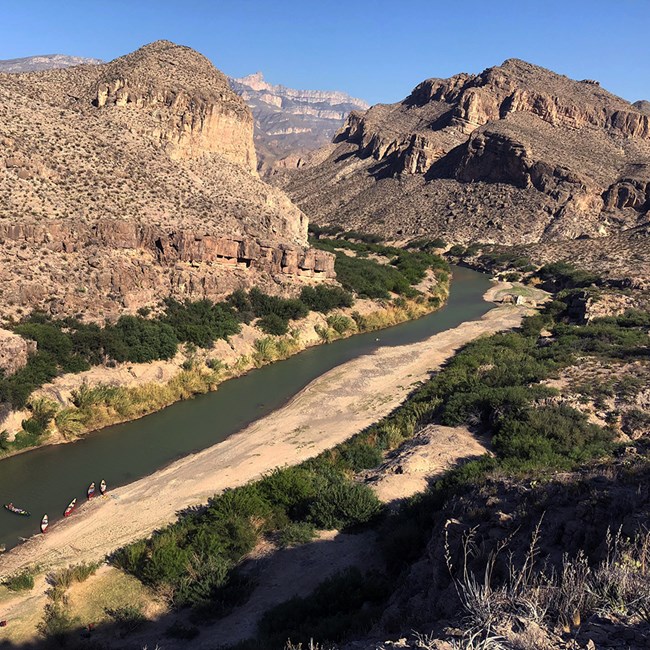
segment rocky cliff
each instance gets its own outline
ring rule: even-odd
[[[268,83],[260,72],[238,79],[230,78],[231,87],[249,104],[255,119],[255,140],[261,173],[269,173],[279,163],[279,167],[296,167],[301,165],[304,157],[307,153],[328,143],[343,124],[346,117],[352,110],[364,110],[369,107],[363,100],[354,98],[345,93],[334,91],[298,90]]]
[[[647,223],[650,206],[650,118],[642,102],[631,104],[605,91],[593,80],[576,81],[519,60],[509,60],[478,75],[460,74],[448,79],[430,79],[420,83],[406,99],[394,105],[376,105],[364,113],[353,112],[331,146],[318,154],[317,162],[289,176],[288,192],[316,221],[378,232],[396,239],[427,235],[441,236],[455,242],[531,243],[605,236]]]
[[[257,178],[252,115],[243,100],[230,90],[226,77],[195,51],[162,40],[104,65],[89,65],[25,74],[0,75],[0,235],[1,277],[0,304],[5,315],[33,307],[61,314],[83,313],[87,318],[102,319],[152,303],[165,296],[190,297],[218,297],[238,287],[259,284],[273,291],[287,291],[297,276],[333,277],[333,258],[307,249],[307,218],[282,192],[263,183]]]

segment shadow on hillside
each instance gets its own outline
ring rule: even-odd
[[[303,545],[277,550],[269,554],[264,554],[264,543],[258,549],[259,555],[246,560],[237,571],[236,582],[252,587],[241,592],[244,601],[230,608],[220,603],[194,609],[186,608],[171,611],[152,621],[139,621],[103,622],[95,625],[77,627],[65,635],[23,644],[17,644],[0,640],[0,649],[47,650],[61,648],[80,650],[161,648],[165,650],[196,647],[215,648],[225,647],[256,637],[258,621],[266,611],[295,597],[309,596],[321,582],[350,567],[356,566],[364,572],[378,568],[377,553],[372,553],[376,543],[375,532],[366,530],[350,533],[323,532],[322,538]],[[275,645],[261,644],[260,648],[273,649]],[[9,631],[13,622],[9,619],[5,629]],[[282,650],[285,642],[276,646]],[[215,615],[215,610],[220,611],[220,616]]]

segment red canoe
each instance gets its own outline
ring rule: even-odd
[[[40,527],[41,531],[43,534],[47,531],[49,524],[49,519],[47,514],[45,514],[42,519]]]
[[[94,482],[92,482],[88,488],[87,493],[87,498],[90,499],[95,495],[96,488]]]
[[[76,506],[76,502],[77,500],[75,497],[70,503],[66,509],[64,513],[64,517],[67,517],[71,515]]]

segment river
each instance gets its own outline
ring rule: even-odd
[[[283,405],[314,379],[340,364],[384,346],[398,346],[421,341],[435,334],[479,318],[492,307],[481,298],[490,286],[489,276],[461,267],[453,267],[453,279],[449,300],[443,308],[422,318],[379,331],[355,336],[325,345],[316,346],[287,359],[250,372],[246,375],[221,384],[217,391],[174,404],[163,410],[138,420],[106,428],[74,443],[46,446],[0,461],[0,504],[10,502],[31,512],[32,517],[22,517],[1,509],[0,514],[0,542],[8,549],[19,543],[20,539],[38,533],[41,516],[47,512],[51,522],[58,520],[73,497],[83,502],[88,484],[105,479],[110,487],[126,484],[151,474],[175,460],[218,443],[249,424]]]

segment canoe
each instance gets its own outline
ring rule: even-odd
[[[75,497],[70,503],[66,509],[64,513],[64,517],[67,517],[71,515],[76,505],[76,503],[77,499]]]
[[[8,503],[10,504],[5,504],[5,509],[18,515],[26,516],[30,516],[29,512],[23,509],[17,507],[12,504],[14,503]]]
[[[40,528],[42,533],[44,533],[47,531],[49,524],[49,519],[47,514],[45,514],[42,518]]]
[[[90,499],[95,495],[96,488],[94,482],[92,482],[88,488],[87,491],[87,498]]]
[[[107,485],[104,479],[103,481],[103,478],[100,484],[100,493],[104,496],[107,490]]]

